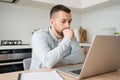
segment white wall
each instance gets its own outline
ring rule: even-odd
[[[91,42],[91,40],[93,37],[93,36],[98,34],[101,35],[105,34],[103,30],[103,28],[110,27],[115,27],[115,30],[119,32],[120,32],[120,5],[115,5],[117,6],[113,6],[99,10],[87,13],[85,13],[81,15],[81,24],[83,27],[87,29],[88,33],[88,42]]]
[[[31,43],[32,30],[33,31],[35,29],[48,27],[49,25],[49,13],[50,9],[36,8],[32,7],[22,6],[13,4],[1,3],[0,1],[0,40],[23,40],[24,45],[25,44],[27,44]],[[80,15],[74,12],[72,13],[73,15],[73,20],[72,25],[71,23],[72,28],[79,28],[80,24]]]
[[[23,40],[23,42],[24,44],[31,43],[32,30],[33,31],[35,29],[48,27],[49,25],[49,13],[50,9],[44,8],[38,8],[23,6],[13,4],[9,4],[3,3],[0,2],[0,40],[12,40],[10,39],[17,40]],[[103,9],[90,12],[89,13],[79,14],[73,11],[72,14],[72,18],[73,18],[71,26],[73,28],[80,28],[78,27],[83,26],[83,28],[86,28],[88,32],[88,42],[90,42],[94,35],[99,34],[103,34],[103,30],[102,29],[106,27],[115,27],[116,29],[116,31],[120,32],[120,5],[115,5],[117,6],[113,6]]]

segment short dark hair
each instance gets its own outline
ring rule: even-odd
[[[64,12],[70,13],[71,11],[69,8],[63,5],[57,5],[53,6],[53,7],[50,12],[50,17],[51,19],[53,15],[56,11],[57,12],[61,10],[62,11],[66,11]]]

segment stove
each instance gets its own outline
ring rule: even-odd
[[[1,40],[1,45],[22,45],[22,40]]]

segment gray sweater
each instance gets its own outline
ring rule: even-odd
[[[72,40],[71,40],[67,38],[64,37],[60,42],[57,39],[53,33],[52,33],[50,28],[46,28],[48,29],[36,31],[33,35],[32,38],[32,60],[31,64],[30,69],[48,68],[51,68],[57,66],[61,66],[67,64],[74,64],[78,63],[83,62],[85,57],[82,51],[81,50],[81,49],[78,42],[77,41],[75,37],[74,36]]]

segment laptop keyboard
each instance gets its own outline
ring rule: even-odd
[[[80,74],[81,70],[80,68],[79,70],[74,70],[69,72],[71,72],[76,74]]]

